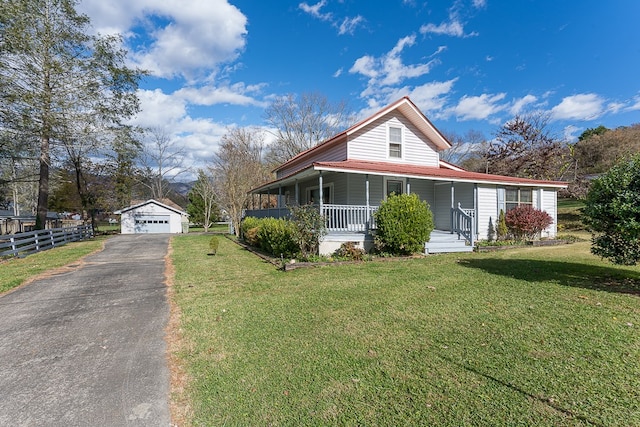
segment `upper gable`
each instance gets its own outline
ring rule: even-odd
[[[438,167],[439,163],[438,147],[425,135],[406,117],[397,110],[393,110],[363,127],[349,137],[347,155],[349,160],[357,160],[411,164]],[[401,156],[397,158],[389,156],[389,129],[392,127],[401,129]]]

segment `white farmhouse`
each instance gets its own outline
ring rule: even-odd
[[[289,212],[287,206],[314,203],[327,220],[328,234],[320,245],[320,253],[330,254],[344,241],[353,241],[366,248],[371,244],[371,231],[375,229],[374,213],[382,200],[392,193],[415,193],[429,204],[434,216],[435,229],[425,248],[426,253],[464,251],[471,250],[477,240],[487,238],[489,226],[497,223],[499,213],[524,204],[546,211],[555,221],[543,233],[543,237],[555,237],[557,230],[557,191],[568,186],[563,182],[536,180],[472,172],[440,160],[440,152],[452,146],[407,96],[344,131],[287,161],[276,169],[276,179],[253,190],[256,195],[278,196],[278,208],[246,211],[246,216],[287,216]]]

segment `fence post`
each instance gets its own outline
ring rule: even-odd
[[[15,241],[15,237],[11,237],[10,239],[12,252],[13,251],[14,251],[14,255],[18,254],[17,253]]]
[[[51,242],[51,246],[54,247],[55,247],[55,242],[54,238],[53,231],[52,229],[49,229],[49,235]]]

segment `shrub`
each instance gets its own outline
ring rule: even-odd
[[[635,155],[630,159],[620,162],[603,175],[593,181],[587,195],[583,212],[583,221],[593,233],[591,252],[620,265],[635,265],[640,259],[640,155]]]
[[[285,219],[263,218],[257,230],[257,239],[261,248],[272,255],[276,256],[293,257],[298,251],[298,247],[294,237],[294,229],[291,222]]]
[[[543,230],[553,223],[553,220],[547,212],[538,210],[529,205],[520,205],[508,211],[505,217],[505,222],[509,231],[516,240],[531,240],[536,239]]]
[[[499,215],[498,222],[496,226],[496,236],[497,240],[503,240],[507,239],[508,235],[508,229],[506,223],[504,210],[501,209]]]
[[[240,238],[247,240],[247,234],[249,230],[255,229],[260,226],[261,221],[259,218],[253,217],[245,217],[242,221],[240,225]],[[253,245],[255,245],[250,242],[246,242]]]
[[[297,244],[299,252],[304,259],[308,259],[310,255],[318,254],[319,242],[327,233],[324,219],[317,208],[312,205],[305,205],[303,206],[296,206],[290,207],[291,215],[291,220],[293,227],[294,238]]]
[[[214,256],[217,252],[219,245],[219,239],[217,236],[213,236],[210,240],[209,243],[210,253]]]
[[[428,241],[434,226],[432,213],[427,203],[420,200],[416,194],[403,194],[401,195],[391,195],[387,200],[383,201],[375,214],[377,228],[376,243],[379,249],[392,254],[410,254],[424,251],[424,243]]]
[[[340,248],[335,251],[334,256],[338,258],[343,259],[355,261],[363,261],[365,253],[364,249],[357,247],[355,242],[346,242],[341,244]]]

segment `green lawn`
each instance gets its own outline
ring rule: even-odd
[[[175,269],[174,299],[181,310],[182,350],[177,353],[190,379],[185,394],[192,407],[191,425],[370,425],[374,426],[407,425],[459,426],[464,425],[594,425],[621,426],[640,425],[640,267],[615,267],[590,255],[588,242],[562,246],[520,249],[484,254],[445,255],[402,261],[390,261],[301,269],[284,273],[224,238],[216,256],[207,256],[209,236],[185,235],[172,238]]]
[[[74,242],[55,248],[29,255],[24,258],[12,258],[0,262],[0,294],[18,286],[28,279],[50,270],[67,265],[101,248],[103,244],[104,238],[95,238],[78,242]]]
[[[576,231],[581,231],[586,230],[581,220],[581,211],[584,206],[584,202],[576,199],[558,199],[558,233],[572,233]]]

